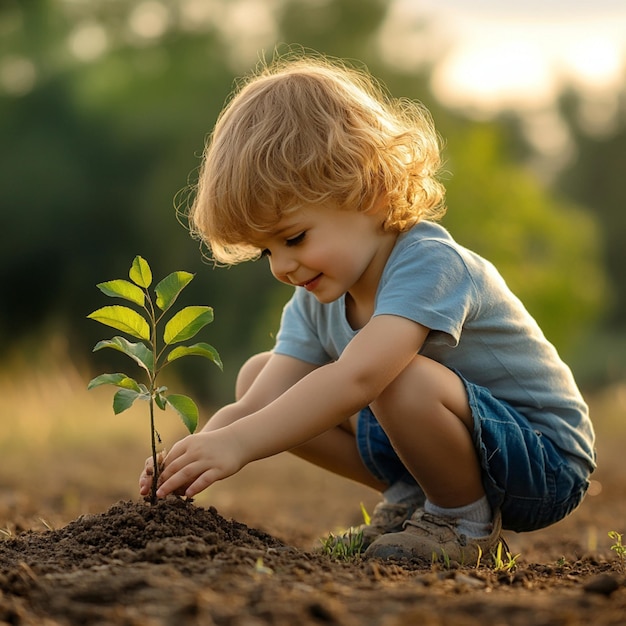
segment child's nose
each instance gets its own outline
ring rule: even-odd
[[[285,251],[273,252],[270,258],[270,263],[272,272],[277,279],[291,284],[289,277],[296,269],[298,265],[295,255],[291,254],[286,249]]]

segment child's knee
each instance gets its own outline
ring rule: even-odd
[[[268,351],[256,354],[251,357],[244,363],[240,369],[236,380],[235,391],[236,400],[239,400],[247,391],[267,363],[272,353]]]
[[[456,373],[439,363],[425,356],[417,355],[414,359],[396,379],[382,392],[376,402],[379,408],[392,413],[405,410],[414,415],[419,414],[421,410],[427,415],[433,415],[439,407],[444,407],[469,423],[471,416],[465,387],[462,381]]]
[[[418,397],[423,404],[429,396],[438,396],[440,392],[438,388],[441,384],[439,368],[443,367],[438,363],[424,356],[416,355],[412,362],[397,376],[379,396],[378,402],[392,405],[408,400],[412,405]]]

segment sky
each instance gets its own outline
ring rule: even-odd
[[[618,85],[626,82],[626,0],[428,0],[394,0],[381,40],[381,48],[386,57],[400,63],[417,66],[425,60],[435,64],[431,86],[436,96],[447,105],[490,113],[506,107],[536,111],[548,107],[564,82],[574,84],[587,92],[592,99],[601,100]],[[426,33],[420,26],[427,19],[429,26]]]

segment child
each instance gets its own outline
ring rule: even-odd
[[[217,123],[205,153],[195,200],[190,213],[192,228],[208,245],[216,262],[230,264],[266,255],[275,278],[294,287],[294,294],[285,307],[274,350],[253,357],[240,369],[235,402],[217,411],[202,431],[176,443],[165,457],[158,496],[176,493],[192,496],[241,469],[246,463],[285,451],[380,491],[384,497],[364,531],[367,557],[407,557],[431,560],[433,552],[459,562],[471,562],[497,545],[502,528],[528,532],[555,523],[580,505],[595,465],[594,436],[586,406],[567,366],[490,262],[457,244],[446,230],[434,222],[443,214],[444,189],[437,179],[441,148],[429,114],[418,104],[390,99],[367,75],[327,61],[303,57],[274,63],[250,78],[229,102]],[[141,494],[148,494],[153,469],[149,459],[140,481]]]

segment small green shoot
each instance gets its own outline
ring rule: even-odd
[[[609,538],[613,540],[614,544],[609,548],[617,554],[619,566],[622,572],[626,570],[626,546],[622,543],[622,539],[623,535],[616,531],[610,531],[608,534]]]
[[[259,574],[267,575],[271,575],[274,573],[272,569],[264,565],[263,557],[258,557],[255,563],[254,571]]]
[[[363,533],[360,529],[351,527],[346,532],[339,534],[330,533],[325,539],[321,539],[322,549],[323,554],[335,560],[348,561],[352,560],[359,556],[363,549]]]
[[[179,415],[189,432],[193,433],[197,426],[199,414],[196,404],[188,396],[176,394],[166,394],[167,386],[157,386],[157,379],[162,370],[176,360],[186,356],[201,356],[213,362],[222,370],[222,364],[218,352],[208,343],[172,346],[191,339],[205,326],[213,321],[213,308],[206,306],[187,306],[172,315],[164,325],[162,336],[157,333],[164,318],[182,291],[195,276],[191,273],[180,271],[171,273],[154,287],[154,300],[149,290],[153,282],[152,271],[147,261],[140,256],[135,256],[129,272],[130,281],[123,279],[112,280],[96,285],[108,297],[120,298],[133,304],[141,313],[130,307],[117,305],[101,307],[86,317],[114,328],[141,341],[133,343],[120,336],[98,342],[92,351],[109,348],[126,354],[142,369],[147,380],[147,384],[140,383],[123,373],[103,374],[92,379],[87,386],[91,389],[108,383],[119,388],[113,399],[113,411],[118,414],[128,409],[138,399],[148,401],[149,407],[152,453],[154,471],[150,501],[155,505],[159,471],[157,444],[161,440],[155,428],[154,405],[164,411],[168,405]]]
[[[517,560],[520,556],[520,554],[513,555],[510,551],[504,549],[504,545],[502,541],[499,541],[494,553],[492,554],[493,566],[494,571],[500,571],[511,572],[515,570],[517,566]],[[503,558],[503,551],[505,556]]]
[[[452,566],[452,562],[449,555],[443,547],[438,550],[441,552],[441,561],[445,569],[450,569]],[[431,559],[431,565],[435,565],[440,562],[440,558],[434,550]]]
[[[338,560],[348,561],[353,559],[360,555],[363,550],[363,532],[362,528],[356,527],[351,527],[346,531],[337,534],[331,533],[324,539],[320,539],[322,546],[322,552],[331,558]],[[364,525],[369,525],[371,521],[371,517],[361,501],[360,508],[364,523]]]
[[[364,522],[365,525],[369,525],[371,522],[371,517],[364,505],[362,501],[360,504],[360,508],[361,512]]]
[[[479,544],[478,546],[477,544],[477,553],[478,551],[475,567],[477,570],[480,566],[483,554],[483,551]]]

